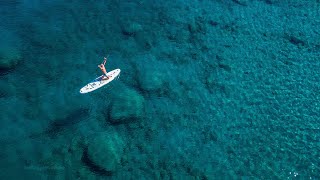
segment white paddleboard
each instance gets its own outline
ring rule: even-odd
[[[102,75],[96,78],[96,79],[89,83],[87,85],[80,89],[80,93],[84,94],[85,93],[91,92],[107,84],[113,80],[119,75],[121,70],[120,69],[116,69],[107,73],[107,76],[109,76],[109,79],[105,80],[102,80],[102,77],[105,75]]]

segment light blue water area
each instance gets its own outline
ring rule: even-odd
[[[318,0],[304,1],[253,0],[197,1],[61,1],[45,1],[35,0],[8,1],[0,1],[0,144],[1,148],[0,179],[124,179],[320,179],[320,141],[319,105],[320,55],[320,4]],[[121,71],[120,78],[93,92],[81,95],[78,90],[102,74],[97,66],[109,55],[106,66],[107,72],[120,67]]]

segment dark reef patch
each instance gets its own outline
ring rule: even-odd
[[[89,115],[89,109],[85,108],[80,108],[70,113],[67,117],[55,120],[53,123],[51,123],[47,129],[46,133],[51,134],[56,134],[71,126],[75,125],[79,123],[85,118]]]
[[[84,150],[83,155],[81,159],[82,162],[88,167],[90,171],[98,175],[103,176],[112,176],[112,172],[106,170],[101,167],[100,167],[90,160],[89,156],[88,155],[88,150],[87,146]]]

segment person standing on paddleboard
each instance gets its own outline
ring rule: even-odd
[[[104,60],[102,64],[98,65],[98,66],[100,69],[104,74],[104,77],[103,75],[102,80],[108,80],[109,78],[109,76],[107,76],[107,72],[105,68],[105,64],[107,60],[106,56],[105,58],[104,56]]]

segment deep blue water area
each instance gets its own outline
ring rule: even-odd
[[[228,0],[162,1],[144,0],[138,1],[76,0],[1,0],[0,5],[0,147],[0,179],[201,179],[320,179],[320,82],[320,0]],[[120,67],[121,77],[90,93],[80,94],[78,90],[102,74],[97,66],[109,55],[106,65],[107,72]]]

